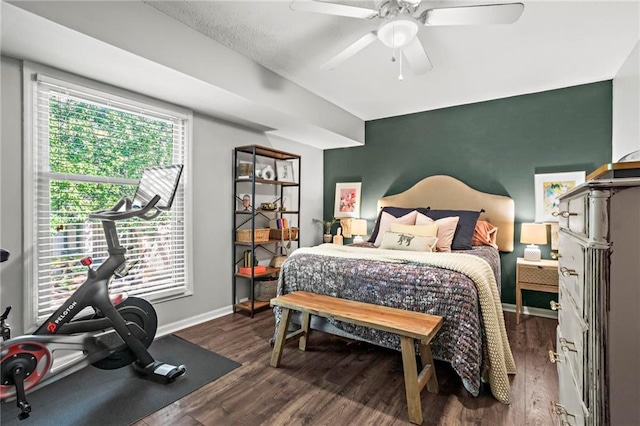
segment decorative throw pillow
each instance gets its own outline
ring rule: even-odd
[[[482,220],[478,220],[474,231],[474,235],[472,239],[472,246],[477,246],[486,245],[491,246],[498,249],[496,241],[498,228],[491,224],[490,222]]]
[[[476,224],[481,211],[446,210],[430,210],[425,213],[425,215],[435,220],[441,219],[447,217],[459,216],[459,221],[457,227],[451,246],[451,250],[468,250],[472,249],[472,244],[471,244]]]
[[[434,220],[422,214],[417,214],[416,225],[427,225],[435,223],[438,227],[437,232],[437,238],[438,240],[436,245],[437,251],[446,252],[450,252],[452,248],[452,243],[457,226],[459,221],[459,217],[450,217]]]
[[[431,252],[434,251],[438,238],[433,236],[418,236],[410,234],[393,232],[388,231],[383,234],[380,248],[385,249],[398,250]]]
[[[409,208],[388,206],[382,208],[378,216],[372,232],[370,237],[368,241],[373,243],[376,241],[379,231],[380,224],[382,213],[385,212],[390,214],[394,217],[400,217],[405,215],[414,211],[425,214],[429,209],[429,207]]]
[[[390,214],[386,212],[382,212],[380,217],[379,224],[379,231],[374,243],[375,246],[380,246],[383,236],[385,232],[389,231],[389,225],[393,222],[408,225],[414,225],[418,212],[414,210],[400,217],[395,217]]]
[[[427,225],[405,225],[398,223],[390,223],[390,230],[391,232],[411,234],[417,236],[427,236],[436,237],[437,235],[438,226],[434,223]]]

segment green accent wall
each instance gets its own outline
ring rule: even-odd
[[[519,243],[520,223],[535,221],[534,174],[584,170],[588,174],[602,164],[612,161],[612,81],[596,83],[377,120],[365,122],[365,146],[324,151],[324,218],[333,217],[335,182],[362,182],[361,216],[368,220],[368,231],[372,230],[377,213],[377,198],[404,191],[427,176],[442,174],[450,175],[481,191],[513,197],[515,204],[515,248],[513,253],[502,253],[502,300],[507,303],[515,303],[515,259],[523,254],[524,246]],[[555,295],[524,291],[523,300],[524,305],[547,308]],[[549,258],[549,245],[542,247],[544,257]]]

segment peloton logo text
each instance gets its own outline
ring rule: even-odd
[[[54,322],[49,322],[47,325],[47,331],[54,333],[56,330],[59,323],[76,307],[78,303],[74,301],[56,318]]]

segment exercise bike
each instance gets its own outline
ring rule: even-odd
[[[91,213],[88,218],[101,220],[107,244],[109,257],[97,268],[93,268],[91,258],[85,257],[80,261],[87,269],[86,280],[50,317],[31,334],[10,338],[10,327],[6,322],[11,306],[0,317],[0,328],[3,340],[0,352],[0,401],[10,401],[15,398],[17,406],[20,410],[19,419],[27,418],[32,409],[25,395],[89,365],[108,370],[120,368],[132,364],[135,372],[164,384],[171,383],[186,373],[185,365],[174,366],[155,360],[147,350],[153,341],[157,328],[157,317],[153,306],[144,299],[129,297],[123,300],[112,300],[109,293],[109,284],[114,277],[125,277],[134,264],[125,258],[126,248],[120,245],[116,228],[116,221],[130,218],[153,219],[171,207],[182,171],[182,165],[145,168],[132,201],[124,196],[110,209]],[[72,351],[78,355],[70,359],[56,359],[56,350],[67,354]],[[93,308],[94,312],[74,318],[87,307]],[[9,257],[5,251],[2,257]]]

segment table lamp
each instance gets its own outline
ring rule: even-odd
[[[524,251],[524,259],[528,261],[539,261],[541,258],[541,252],[537,244],[547,244],[547,238],[546,225],[537,223],[522,223],[521,228],[521,234],[520,243],[528,244]]]
[[[363,219],[355,219],[351,221],[351,234],[354,235],[353,243],[362,243],[363,241],[362,235],[367,235],[367,221]]]

